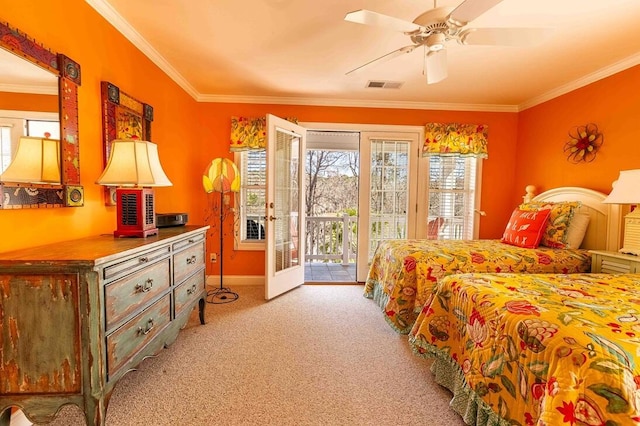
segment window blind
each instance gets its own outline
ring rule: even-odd
[[[431,156],[429,160],[429,185],[428,196],[429,206],[427,219],[429,238],[436,239],[473,239],[475,187],[477,159],[472,157]]]

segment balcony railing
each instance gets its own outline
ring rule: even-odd
[[[345,214],[341,217],[307,217],[306,222],[306,251],[305,260],[339,261],[344,265],[356,262],[357,240],[357,217]],[[264,240],[264,217],[257,215],[247,216],[246,240]]]
[[[357,217],[345,214],[341,217],[306,217],[306,244],[305,256],[306,260],[340,260],[343,265],[347,265],[356,261],[357,241]]]

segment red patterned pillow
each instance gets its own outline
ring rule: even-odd
[[[535,248],[539,245],[547,223],[551,210],[549,209],[543,209],[535,211],[528,211],[515,208],[507,225],[501,241],[508,244],[526,248]]]

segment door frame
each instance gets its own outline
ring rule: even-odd
[[[410,150],[409,157],[410,166],[409,191],[409,225],[407,238],[416,238],[418,166],[419,160],[420,141],[424,141],[424,126],[391,125],[371,124],[343,123],[309,122],[301,122],[300,125],[309,130],[346,131],[356,131],[361,133],[360,144],[360,180],[359,184],[358,229],[363,229],[361,219],[364,212],[362,189],[363,163],[363,139],[362,134],[373,134],[383,136],[390,139],[396,137],[400,140],[408,140],[407,134],[418,134],[415,158]],[[356,281],[361,282],[366,281],[368,270],[368,260],[366,255],[361,255],[362,241],[368,241],[368,234],[363,237],[361,232],[358,232],[358,257],[356,273]],[[365,229],[368,229],[368,200],[366,200],[366,224]]]
[[[265,299],[270,300],[294,288],[304,284],[304,254],[305,248],[304,244],[305,222],[301,216],[304,212],[305,196],[304,198],[305,186],[304,173],[306,149],[306,128],[271,114],[267,114],[266,122],[267,126],[267,136],[266,158],[267,156],[265,223]],[[276,271],[276,242],[275,221],[280,218],[276,217],[275,182],[276,171],[275,164],[275,141],[273,137],[277,131],[291,135],[299,138],[297,174],[298,201],[297,205],[298,215],[296,227],[297,237],[297,253],[298,263],[281,270]]]

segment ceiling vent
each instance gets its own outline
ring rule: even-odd
[[[367,88],[375,88],[394,89],[398,89],[404,84],[403,82],[385,81],[368,81],[366,87]]]

